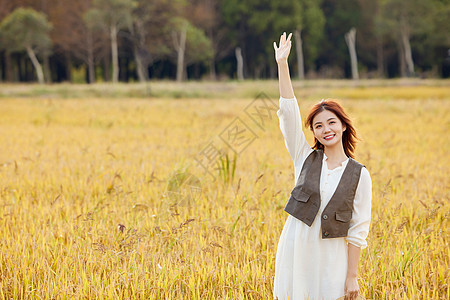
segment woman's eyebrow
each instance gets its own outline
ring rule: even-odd
[[[329,121],[333,119],[337,119],[335,117],[331,117],[328,119],[326,120]],[[318,121],[314,123],[314,127],[317,123],[318,124],[323,122]]]

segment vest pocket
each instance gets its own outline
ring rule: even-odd
[[[345,222],[349,222],[351,220],[352,216],[352,212],[351,211],[347,211],[345,212],[336,212],[336,213],[335,217],[337,221]]]
[[[309,200],[310,196],[310,195],[301,190],[301,187],[296,187],[292,190],[291,194],[294,199],[301,202],[306,202]]]

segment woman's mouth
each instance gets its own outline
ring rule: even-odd
[[[334,138],[335,134],[331,134],[326,136],[325,135],[324,140],[328,141]]]

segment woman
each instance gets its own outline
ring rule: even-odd
[[[353,159],[353,152],[356,140],[356,131],[340,105],[332,100],[323,100],[313,107],[306,121],[307,126],[312,130],[315,138],[315,144],[312,149],[308,144],[302,131],[300,111],[292,87],[287,60],[291,47],[291,33],[286,39],[286,33],[282,34],[278,48],[274,41],[275,54],[279,72],[280,108],[277,113],[287,149],[294,163],[296,183],[285,209],[289,213],[278,244],[275,267],[274,292],[273,296],[279,300],[330,299],[334,300],[343,296],[347,299],[357,299],[359,288],[357,280],[357,273],[360,251],[366,247],[371,215],[372,185],[370,175],[366,168]]]

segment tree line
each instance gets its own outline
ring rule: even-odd
[[[450,66],[450,0],[206,0],[78,0],[72,1],[50,0],[0,0],[0,81],[13,82],[23,81],[56,82],[137,81],[144,82],[150,79],[174,79],[178,81],[189,79],[246,79],[275,78],[276,72],[272,43],[284,31],[293,33],[293,54],[290,58],[293,72],[298,78],[381,78],[418,76],[427,77],[448,77]]]

